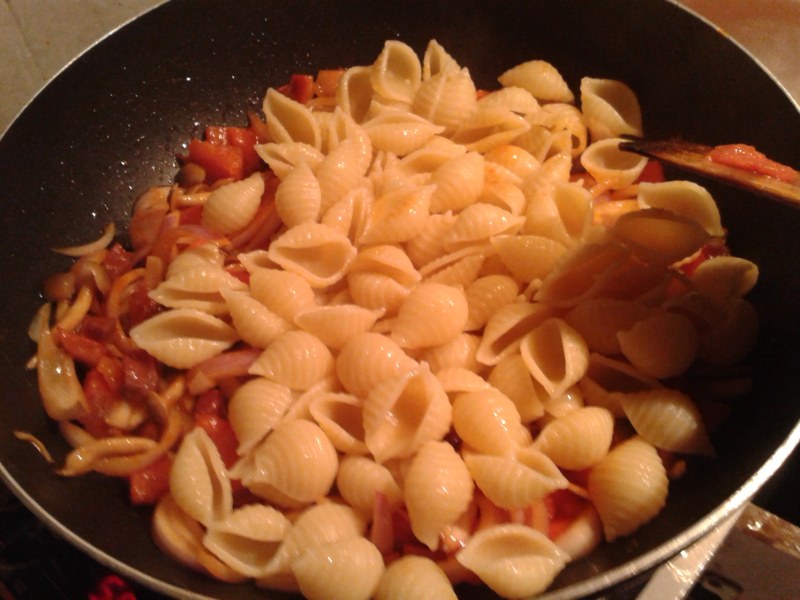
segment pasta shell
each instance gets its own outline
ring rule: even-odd
[[[483,328],[491,315],[501,307],[511,303],[516,299],[519,293],[519,285],[512,277],[504,275],[487,275],[476,280],[466,288],[465,294],[468,306],[468,317],[464,329],[471,331]]]
[[[697,222],[662,209],[646,209],[639,211],[622,214],[608,231],[611,236],[632,249],[633,253],[648,263],[658,265],[668,265],[692,255],[709,241],[709,236],[705,229]]]
[[[512,401],[516,407],[522,422],[528,423],[545,415],[543,402],[547,397],[546,391],[531,375],[521,356],[517,353],[505,355],[491,371],[488,378],[489,383]]]
[[[349,293],[357,305],[369,310],[377,311],[381,310],[386,315],[394,315],[412,289],[400,283],[389,275],[375,272],[362,271],[348,274],[347,279]]]
[[[619,143],[624,140],[617,138],[607,138],[602,140],[594,142],[587,147],[581,155],[580,162],[584,169],[598,182],[611,189],[620,189],[632,184],[639,176],[647,162],[647,158],[619,149]]]
[[[503,181],[486,181],[477,201],[480,202],[497,206],[509,212],[514,215],[520,215],[525,211],[526,200],[523,192],[518,186],[512,183]]]
[[[382,555],[375,545],[363,537],[354,537],[314,546],[307,549],[301,556],[291,563],[291,569],[297,581],[303,596],[309,600],[328,600],[331,596],[331,590],[346,590],[348,599],[356,600],[367,600],[372,597],[384,571],[384,563]]]
[[[354,456],[350,455],[341,459],[336,481],[337,489],[347,503],[365,514],[373,514],[375,503],[376,494],[382,494],[391,507],[399,507],[403,501],[403,494],[401,489],[391,472],[387,467],[376,462],[371,458],[364,456]]]
[[[608,452],[611,444],[614,427],[614,417],[608,410],[598,407],[581,407],[550,421],[545,425],[534,442],[535,447],[550,458],[559,468],[570,470],[580,470],[588,468],[600,461]]]
[[[477,103],[475,85],[467,69],[455,70],[448,69],[441,71],[422,82],[414,97],[412,105],[414,112],[437,125],[445,127],[444,135],[451,135],[456,129],[476,108]]]
[[[445,572],[430,558],[417,555],[406,555],[392,562],[388,565],[376,591],[375,596],[376,600],[403,600],[413,598],[417,600],[458,600],[455,592]]]
[[[483,454],[498,455],[511,455],[521,446],[530,443],[530,436],[526,428],[522,425],[520,416],[513,402],[495,388],[461,394],[455,397],[452,406],[453,427],[460,438],[471,448]]]
[[[508,509],[514,509],[527,507],[556,490],[567,488],[568,482],[553,462],[544,454],[530,447],[515,456],[500,456],[477,454],[468,454],[463,458],[477,486],[495,506]]]
[[[679,453],[713,455],[713,450],[700,411],[691,399],[679,390],[658,389],[620,395],[620,400],[626,416],[638,434],[645,440],[657,448]]]
[[[321,145],[321,136],[318,123],[307,107],[274,89],[268,89],[263,102],[263,110],[266,122],[272,138],[275,142],[282,143],[300,142],[308,145],[318,150]]]
[[[276,314],[246,292],[223,291],[222,295],[224,299],[234,327],[244,341],[257,348],[266,348],[279,334],[291,329],[291,323]]]
[[[413,49],[405,43],[395,40],[387,40],[383,49],[371,67],[370,80],[372,87],[378,95],[388,100],[401,102],[410,104],[416,91],[420,84],[422,75],[422,67],[419,59]]]
[[[503,524],[489,527],[475,534],[467,543],[466,547],[456,554],[456,560],[465,567],[478,575],[481,580],[500,596],[508,598],[530,597],[544,591],[566,564],[568,556],[543,534],[525,525],[511,524]]]
[[[363,401],[350,394],[330,392],[317,395],[309,406],[310,414],[327,436],[330,441],[338,451],[348,454],[364,454],[368,452],[364,439],[363,414]]]
[[[291,323],[296,315],[317,305],[313,289],[307,280],[297,273],[276,269],[258,268],[250,272],[250,286],[252,296],[278,316]]]
[[[263,440],[278,424],[293,401],[291,390],[285,386],[260,377],[256,377],[242,384],[234,393],[228,402],[228,419],[239,443],[237,451],[240,456],[245,455]]]
[[[367,447],[378,462],[383,463],[392,458],[409,458],[427,441],[441,439],[451,426],[452,409],[449,400],[438,379],[424,366],[379,384],[369,392],[364,407],[364,428]]]
[[[518,114],[524,115],[539,110],[540,106],[538,102],[530,92],[524,88],[513,86],[508,86],[493,91],[485,95],[478,100],[478,108],[494,107],[498,107],[506,109]]]
[[[491,239],[492,246],[504,264],[515,278],[527,283],[544,279],[555,267],[566,252],[567,248],[562,244],[556,241],[545,237],[534,235],[499,235]]]
[[[461,68],[453,57],[434,39],[429,41],[423,56],[422,67],[422,78],[426,80],[442,72],[451,71],[457,71]]]
[[[369,165],[365,158],[364,144],[370,142],[368,137],[365,141],[358,138],[347,138],[340,143],[319,165],[314,171],[320,186],[321,198],[320,212],[323,214],[346,194],[364,183],[364,176]]]
[[[638,370],[647,375],[661,379],[677,376],[685,372],[695,360],[699,346],[699,335],[693,323],[687,318],[679,314],[668,312],[659,312],[638,322],[626,331],[621,331],[617,335],[622,353]]]
[[[440,533],[444,527],[453,523],[465,512],[472,499],[474,485],[468,469],[459,455],[449,443],[436,441],[428,441],[423,445],[412,459],[406,474],[404,488],[406,505],[412,530],[416,538],[434,552],[440,545]]]
[[[232,510],[232,490],[225,466],[215,444],[204,430],[198,427],[186,434],[175,456],[169,476],[170,492],[176,503],[185,513],[205,526],[227,518]]]
[[[287,227],[292,227],[303,223],[316,221],[320,214],[322,198],[320,184],[309,166],[305,163],[301,163],[287,174],[278,187],[275,194],[275,208],[281,219]]]
[[[359,242],[361,244],[389,244],[409,241],[421,232],[430,213],[430,197],[434,190],[433,186],[408,186],[384,194],[375,200],[367,227]]]
[[[401,158],[396,165],[401,175],[411,177],[417,175],[430,174],[447,162],[466,153],[466,149],[461,145],[455,143],[448,139],[437,135],[433,137],[422,147]]]
[[[415,114],[400,110],[386,110],[366,121],[364,127],[370,137],[373,147],[378,150],[391,153],[400,156],[405,156],[420,148],[434,136],[442,132],[444,128],[436,125]]]
[[[591,298],[579,304],[568,312],[565,317],[565,321],[578,332],[586,342],[590,351],[608,355],[619,355],[621,351],[617,334],[621,331],[629,330],[638,322],[654,314],[655,310],[639,302],[606,298]]]
[[[421,280],[421,276],[403,250],[399,246],[385,245],[378,245],[362,249],[351,265],[350,273],[365,272],[373,272],[387,275],[404,287],[410,288]]]
[[[538,303],[518,302],[513,302],[500,307],[490,317],[484,329],[484,334],[476,356],[477,360],[484,365],[494,366],[505,356],[517,350],[526,334],[538,326],[551,316],[552,312],[546,305]]]
[[[513,142],[517,138],[529,130],[530,124],[521,116],[504,107],[492,106],[484,106],[478,108],[468,119],[463,122],[453,134],[452,138],[455,142],[465,145],[468,150],[484,153]]]
[[[389,337],[379,333],[373,333],[367,332],[354,337],[345,344],[336,359],[336,374],[346,390],[355,395],[363,398],[380,382],[405,374],[418,366],[416,361],[410,357],[393,341]]]
[[[415,348],[435,346],[451,341],[463,331],[468,311],[466,298],[463,291],[454,287],[437,283],[423,283],[414,288],[400,307],[392,332],[392,339],[402,348]]]
[[[420,273],[426,283],[437,283],[462,288],[469,285],[478,277],[489,254],[489,248],[485,243],[467,246],[444,255],[428,263],[420,269]]]
[[[471,371],[477,371],[481,369],[475,357],[480,341],[480,337],[474,334],[462,333],[450,341],[440,345],[427,348],[420,354],[420,359],[428,363],[432,371],[437,374],[440,370],[451,368],[460,368]]]
[[[281,334],[267,347],[250,367],[249,372],[254,375],[260,375],[296,390],[305,390],[334,372],[334,357],[328,348],[316,337],[308,332],[297,330],[291,330]]]
[[[585,377],[578,383],[588,405],[598,406],[606,408],[616,417],[623,417],[624,413],[618,396],[620,392],[637,392],[662,387],[657,379],[648,376],[638,371],[628,362],[606,357],[596,353],[591,353],[589,363]]]
[[[259,173],[255,173],[247,178],[221,186],[213,191],[204,202],[201,217],[201,223],[210,230],[224,234],[228,234],[241,230],[252,220],[259,208],[265,187],[263,176]]]
[[[325,225],[310,222],[298,225],[289,229],[270,244],[269,258],[288,271],[301,275],[314,288],[330,286],[344,277],[357,251],[348,238]]]
[[[182,269],[170,268],[167,278],[148,294],[150,298],[159,304],[172,308],[182,308],[193,309],[214,315],[223,315],[227,313],[227,305],[222,294],[228,291],[245,291],[247,286],[222,268],[206,264],[198,264]]]
[[[314,335],[330,348],[340,348],[350,339],[356,335],[369,331],[381,315],[383,311],[367,309],[351,304],[321,306],[303,311],[295,317],[295,324],[302,329]]]
[[[321,220],[322,224],[330,227],[335,231],[347,236],[353,243],[361,238],[366,227],[374,198],[372,193],[364,185],[345,194],[325,212]]]
[[[638,100],[633,90],[623,82],[615,80],[597,78],[583,77],[580,84],[581,106],[585,121],[594,141],[611,137],[618,137],[625,134],[639,137],[643,134],[641,111]]]
[[[357,123],[361,123],[368,113],[372,100],[374,91],[371,84],[372,68],[367,66],[357,66],[346,69],[338,83],[336,93],[337,105]]]
[[[590,471],[587,488],[589,496],[596,508],[602,521],[606,541],[612,541],[619,537],[631,534],[658,514],[665,504],[668,491],[668,480],[664,466],[655,448],[639,437],[634,437],[616,446]],[[636,472],[636,477],[631,477],[632,472]]]
[[[280,180],[285,179],[291,171],[299,165],[305,163],[313,170],[323,161],[324,155],[314,146],[302,142],[280,143],[271,142],[263,144],[256,144],[254,148],[259,157],[264,161]]]
[[[744,296],[755,286],[759,272],[758,266],[744,258],[729,256],[719,256],[702,262],[692,274],[691,281],[696,290],[710,298],[718,305],[724,306]]]
[[[329,491],[335,479],[338,466],[338,458],[336,450],[318,424],[305,420],[297,419],[281,422],[267,438],[256,448],[254,456],[254,470],[241,480],[255,494],[265,497],[268,500],[273,500],[271,490],[275,490],[281,495],[300,503],[311,503],[325,496]]]
[[[493,236],[512,235],[520,229],[525,221],[524,217],[516,216],[494,205],[479,203],[475,203],[463,209],[456,219],[452,227],[443,240],[445,250],[451,252],[466,246],[484,242]]]
[[[552,317],[527,334],[521,341],[520,354],[534,377],[551,397],[560,396],[583,377],[587,370],[589,353],[586,344],[577,332],[561,319]]]
[[[704,187],[689,181],[667,181],[655,183],[640,182],[637,195],[638,201],[644,206],[650,208],[664,209],[691,219],[699,224],[712,236],[724,236],[719,210],[711,194]]]
[[[130,335],[136,345],[161,362],[169,366],[180,369],[188,369],[224,351],[234,344],[239,338],[236,330],[223,321],[211,315],[190,308],[179,308],[162,312],[131,328]]]
[[[520,87],[530,92],[537,100],[544,101],[572,103],[574,96],[561,75],[553,65],[545,61],[539,60],[532,60],[517,65],[501,74],[498,80],[505,87]]]
[[[365,520],[351,507],[331,502],[324,502],[304,509],[296,519],[274,557],[268,565],[268,573],[288,573],[292,563],[310,548],[322,546],[344,540],[362,536],[366,529]]]
[[[566,246],[570,246],[583,238],[592,222],[592,201],[588,190],[577,184],[556,182],[554,183],[542,182],[538,176],[535,184],[530,181],[526,184],[525,191],[528,202],[525,214],[526,218],[524,232],[530,234],[539,235],[550,238]]]
[[[439,380],[444,390],[448,395],[489,389],[491,387],[489,383],[478,374],[463,367],[447,367],[435,372],[436,376]]]
[[[444,236],[452,226],[456,217],[449,211],[441,214],[431,214],[418,234],[406,242],[405,247],[406,254],[416,268],[421,268],[435,259],[445,254],[443,243]]]
[[[279,511],[272,507],[258,504],[252,504],[236,509],[224,520],[214,523],[203,538],[203,546],[237,572],[248,577],[259,577],[265,574],[265,566],[274,556],[280,544],[291,527],[290,521]]]

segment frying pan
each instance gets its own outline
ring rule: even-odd
[[[49,527],[104,564],[164,594],[183,597],[284,598],[248,585],[219,584],[165,559],[150,539],[149,511],[130,507],[124,484],[96,475],[63,479],[31,447],[12,436],[15,429],[31,432],[44,442],[60,464],[68,448],[40,407],[34,374],[23,367],[35,349],[26,336],[26,327],[40,301],[41,280],[69,264],[48,249],[93,240],[110,219],[124,232],[133,199],[149,186],[169,182],[176,170],[175,155],[208,124],[245,124],[247,110],[257,110],[267,87],[285,82],[291,73],[370,63],[388,39],[402,39],[421,53],[429,39],[436,38],[486,89],[496,85],[495,77],[509,67],[534,57],[556,65],[574,90],[583,75],[624,80],[637,92],[643,111],[646,135],[658,138],[681,136],[711,145],[747,141],[780,162],[797,163],[800,140],[800,116],[790,98],[754,60],[721,33],[678,6],[664,0],[459,0],[380,2],[369,0],[224,1],[174,0],[140,17],[85,53],[39,94],[0,140],[0,232],[4,253],[0,346],[3,390],[0,406],[0,472],[7,486]],[[667,508],[653,521],[628,538],[601,547],[587,558],[569,565],[555,581],[548,598],[587,596],[642,576],[714,527],[749,499],[786,458],[800,439],[800,336],[797,331],[800,299],[800,211],[713,184],[706,184],[719,204],[734,252],[759,264],[762,278],[750,297],[761,315],[761,338],[752,358],[753,393],[733,403],[732,416],[714,436],[719,458],[691,460],[686,475],[672,484]],[[465,589],[463,598],[487,597],[486,589]]]

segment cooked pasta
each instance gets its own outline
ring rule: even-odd
[[[59,474],[74,477],[90,471],[128,479],[134,503],[155,505],[153,532],[160,547],[181,563],[224,581],[253,580],[254,584],[326,599],[332,589],[349,598],[455,598],[454,584],[482,582],[504,598],[526,597],[544,591],[567,563],[656,519],[668,497],[671,456],[714,455],[714,424],[703,422],[703,399],[692,397],[696,372],[706,379],[746,359],[758,333],[758,316],[746,296],[758,281],[758,265],[730,254],[720,213],[710,193],[694,183],[655,181],[645,158],[620,151],[618,136],[643,132],[643,117],[634,91],[622,82],[587,76],[574,91],[552,63],[535,58],[504,70],[495,89],[478,90],[469,70],[432,39],[421,56],[401,40],[389,40],[371,64],[293,76],[293,84],[269,89],[248,127],[210,128],[184,158],[195,180],[151,189],[137,202],[131,224],[132,251],[109,241],[109,230],[97,242],[69,249],[75,266],[45,282],[46,300],[30,327],[42,405],[73,447]],[[214,143],[248,158],[243,173],[229,177],[194,147]]]

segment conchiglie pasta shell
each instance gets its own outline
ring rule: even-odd
[[[276,269],[258,268],[250,272],[250,281],[251,295],[270,310],[288,322],[292,322],[296,315],[317,305],[313,289],[307,280],[297,273]]]
[[[308,281],[311,286],[316,288],[329,286],[338,281],[345,275],[357,251],[348,238],[325,225],[309,222],[292,227],[270,244],[269,257],[285,269],[298,274]]]
[[[214,523],[203,538],[203,546],[237,572],[248,577],[259,577],[265,574],[265,566],[274,556],[280,544],[291,526],[290,521],[279,511],[272,507],[258,504],[252,504],[236,509],[224,520]]]
[[[402,375],[417,367],[417,362],[406,354],[396,343],[383,334],[367,332],[354,337],[345,344],[336,359],[336,373],[344,388],[356,396],[365,397],[379,382]]]
[[[176,503],[184,512],[197,521],[206,526],[226,518],[232,510],[232,495],[231,484],[221,457],[213,441],[202,428],[195,428],[185,436],[175,457],[169,476],[170,492]]]
[[[488,378],[488,382],[511,400],[515,405],[523,423],[528,423],[545,415],[543,402],[548,396],[546,391],[532,376],[521,356],[517,353],[510,353],[503,358],[492,368]]]
[[[458,600],[455,592],[445,572],[430,558],[417,555],[407,555],[392,562],[388,565],[375,594],[376,600],[407,600],[412,598],[416,600]]]
[[[278,187],[275,194],[275,208],[282,221],[288,228],[307,222],[313,222],[317,220],[320,214],[321,204],[321,190],[318,180],[310,168],[306,163],[301,163],[289,172]]]
[[[541,60],[531,60],[515,66],[501,74],[498,80],[505,87],[520,87],[530,92],[538,100],[543,101],[571,103],[575,97],[558,71],[552,64]]]
[[[579,333],[586,342],[590,351],[608,355],[617,355],[621,352],[617,334],[621,331],[629,330],[639,321],[654,314],[655,309],[647,306],[640,302],[610,298],[590,298],[579,304],[568,312],[565,317],[565,321]]]
[[[263,108],[266,122],[272,138],[275,142],[284,143],[298,142],[306,144],[318,150],[321,144],[321,136],[318,123],[309,109],[305,106],[272,88],[269,88],[263,102]]]
[[[482,155],[476,152],[468,152],[460,156],[452,158],[437,168],[432,174],[431,183],[437,185],[431,197],[430,210],[434,213],[440,213],[450,210],[458,211],[468,206],[476,201],[484,186],[484,159]]]
[[[472,283],[479,275],[487,258],[491,253],[488,244],[469,245],[439,257],[422,267],[420,271],[425,283],[437,283],[462,288]]]
[[[366,444],[377,461],[383,463],[392,458],[409,458],[426,442],[442,438],[450,428],[452,417],[452,410],[450,402],[439,381],[430,371],[427,365],[380,383],[369,392],[364,407],[364,424]]]
[[[620,400],[626,416],[638,434],[645,440],[657,448],[680,453],[713,455],[713,450],[700,411],[690,397],[679,391],[662,388],[658,389],[620,395]]]
[[[423,283],[414,288],[400,307],[392,332],[392,339],[404,348],[415,348],[435,346],[451,341],[463,330],[468,310],[466,298],[463,291],[454,287],[437,283]]]
[[[668,378],[682,374],[689,368],[696,358],[699,346],[699,335],[694,325],[688,318],[676,313],[663,311],[639,321],[630,330],[618,332],[618,337],[622,354],[641,372],[660,379]]]
[[[445,135],[451,135],[456,129],[476,108],[477,103],[475,85],[467,69],[455,70],[448,70],[440,72],[423,81],[415,95],[412,105],[414,112],[437,125],[443,126]]]
[[[588,190],[577,184],[557,182],[551,183],[536,177],[536,183],[527,181],[525,191],[528,202],[525,214],[526,218],[524,232],[551,238],[567,246],[572,245],[583,238],[592,222],[592,201]]]
[[[583,377],[587,370],[589,353],[583,338],[562,319],[551,318],[526,335],[521,342],[520,353],[534,378],[538,381],[551,397],[560,396]]]
[[[435,373],[441,384],[444,391],[450,395],[489,389],[491,386],[485,379],[478,374],[462,367],[447,367],[440,370]]]
[[[506,598],[519,598],[533,596],[545,590],[563,568],[569,557],[543,534],[525,525],[517,524],[503,524],[489,527],[475,534],[468,542],[465,548],[456,554],[456,558],[464,567],[477,574],[479,578],[495,592]]]
[[[529,130],[530,124],[523,117],[516,114],[507,108],[494,106],[485,106],[477,109],[468,119],[463,122],[453,134],[453,141],[465,145],[468,150],[485,153],[502,146],[511,143]]]
[[[518,114],[524,115],[539,110],[540,106],[538,102],[530,92],[524,88],[513,86],[508,86],[488,93],[478,100],[478,108],[493,107],[499,107],[504,108]]]
[[[371,191],[364,185],[348,192],[328,209],[322,217],[321,223],[330,227],[335,231],[348,237],[353,242],[361,238],[367,225],[374,197]]]
[[[264,179],[260,173],[255,173],[247,178],[224,185],[212,191],[204,203],[201,218],[202,224],[210,230],[224,234],[232,233],[243,228],[252,220],[259,208],[264,190]]]
[[[585,77],[580,82],[581,106],[586,124],[594,141],[611,137],[618,137],[625,134],[636,136],[642,136],[642,120],[640,106],[635,94],[629,86],[619,81],[608,79]]]
[[[488,275],[477,279],[467,287],[465,293],[468,306],[468,317],[465,326],[465,330],[470,331],[481,329],[489,319],[491,315],[501,307],[511,303],[516,299],[519,293],[519,285],[511,276],[495,274],[497,275]]]
[[[552,271],[568,249],[562,244],[552,239],[536,235],[500,235],[491,239],[492,246],[504,264],[515,278],[527,283],[537,280],[542,280]]]
[[[368,452],[364,439],[363,416],[363,401],[350,394],[330,392],[316,396],[309,406],[310,414],[327,436],[330,441],[338,451],[348,454],[364,454]]]
[[[273,312],[246,292],[223,291],[222,294],[225,300],[234,327],[245,342],[257,348],[266,348],[279,334],[291,329],[291,323]]]
[[[295,318],[295,324],[302,329],[314,335],[330,348],[340,348],[351,338],[358,334],[369,331],[383,312],[379,310],[371,310],[352,304],[342,304],[340,305],[328,305],[309,309],[298,314]]]
[[[235,391],[228,404],[228,419],[239,443],[237,451],[240,456],[245,455],[264,439],[278,424],[294,400],[290,388],[261,377],[256,377],[244,383]]]
[[[334,358],[329,349],[316,337],[308,332],[297,330],[291,330],[281,334],[267,347],[250,367],[249,372],[255,375],[260,375],[296,390],[307,390],[314,384],[332,374],[335,367]]]
[[[321,198],[320,210],[323,214],[349,191],[358,187],[364,183],[364,176],[369,165],[365,158],[364,143],[370,143],[370,157],[371,155],[371,144],[366,136],[366,141],[356,138],[348,138],[342,141],[316,168],[315,173],[320,186]]]
[[[729,256],[718,256],[702,262],[692,274],[691,281],[696,290],[710,298],[720,306],[724,306],[740,298],[749,292],[754,287],[759,275],[758,265],[744,258]]]
[[[405,156],[420,148],[435,135],[443,132],[443,127],[435,125],[419,116],[402,110],[386,110],[366,121],[364,127],[370,137],[373,147],[377,150],[394,154],[398,156]]]
[[[661,385],[657,379],[648,376],[638,371],[627,361],[610,358],[593,352],[589,358],[589,364],[585,376],[578,384],[587,405],[598,406],[608,409],[616,417],[624,417],[624,412],[620,402],[619,393],[635,392],[659,388]]]
[[[443,240],[445,250],[451,252],[466,246],[484,242],[493,236],[504,235],[512,235],[520,229],[525,221],[524,217],[516,216],[501,208],[490,204],[476,203],[464,208],[459,214],[452,227]]]
[[[477,200],[479,202],[494,205],[506,210],[514,215],[520,215],[525,211],[526,200],[523,192],[516,184],[504,181],[485,181],[484,186]]]
[[[227,313],[227,305],[222,295],[228,291],[242,291],[247,288],[242,282],[220,267],[209,265],[195,265],[182,269],[169,268],[168,277],[148,294],[150,298],[159,304],[172,308],[184,308],[193,309],[214,315],[223,315]]]
[[[605,538],[610,541],[632,533],[656,516],[665,504],[668,491],[668,480],[664,466],[655,448],[639,437],[634,437],[614,447],[604,459],[592,468],[588,481],[588,493],[602,520]],[[635,471],[636,477],[630,476]]]
[[[389,244],[409,241],[421,232],[430,213],[430,197],[434,190],[433,186],[407,186],[384,194],[375,200],[366,230],[359,240],[359,244]]]
[[[300,503],[308,503],[316,501],[326,495],[334,482],[338,465],[338,458],[336,450],[320,427],[313,422],[299,419],[281,422],[267,438],[256,448],[254,456],[255,470],[241,481],[252,491],[260,496],[266,491],[266,499],[270,499],[269,491],[263,488],[267,486]]]
[[[534,443],[535,447],[545,454],[560,468],[570,470],[580,470],[591,467],[602,459],[608,452],[611,444],[614,427],[614,417],[608,410],[598,407],[581,407],[547,423],[537,437]]]
[[[391,245],[378,245],[361,249],[351,266],[350,273],[365,272],[372,272],[379,273],[389,276],[403,286],[410,288],[421,280],[421,276],[407,255],[400,247]]]
[[[724,236],[719,210],[713,198],[707,189],[693,182],[687,181],[667,181],[655,183],[640,182],[638,189],[637,199],[644,207],[665,209],[692,219],[698,223],[712,236]]]
[[[297,581],[303,596],[309,600],[326,600],[331,597],[331,590],[347,590],[347,597],[353,600],[370,600],[384,572],[384,563],[381,553],[370,541],[363,537],[353,537],[329,543],[313,546],[306,550],[301,556],[291,563],[291,569]]]
[[[300,164],[305,163],[313,170],[323,161],[324,155],[315,147],[302,142],[282,143],[271,143],[257,144],[254,147],[258,155],[270,168],[280,180],[284,180],[292,170]]]
[[[460,438],[471,448],[481,453],[495,455],[512,455],[519,447],[530,443],[530,435],[521,422],[521,418],[513,402],[499,391],[493,388],[461,394],[455,397],[452,406],[453,427]]]
[[[159,361],[174,368],[187,369],[215,356],[232,346],[239,338],[237,331],[223,321],[215,317],[193,309],[179,308],[160,313],[133,327],[130,332],[131,337],[137,345]]]
[[[331,502],[325,502],[310,507],[302,511],[293,524],[275,556],[268,565],[268,572],[273,573],[289,572],[290,564],[298,558],[309,548],[321,546],[343,540],[362,536],[366,528],[366,521],[351,507]]]
[[[394,315],[410,292],[411,288],[398,282],[389,275],[373,272],[363,271],[348,274],[347,278],[348,290],[355,303],[365,309],[376,311],[384,311],[384,315]]]
[[[555,490],[567,488],[568,482],[556,466],[546,455],[531,448],[527,448],[516,456],[496,456],[470,453],[465,456],[464,460],[477,486],[495,506],[508,509],[524,508],[541,499]]]
[[[444,527],[453,523],[465,512],[472,499],[474,484],[466,465],[449,443],[436,441],[429,441],[422,446],[413,458],[406,474],[404,488],[406,506],[408,510],[411,527],[415,537],[432,550],[436,550],[440,542],[440,533]]]
[[[375,506],[375,498],[378,493],[383,494],[390,507],[399,507],[403,501],[403,494],[401,489],[391,472],[387,467],[376,462],[372,458],[365,456],[346,456],[341,459],[337,475],[336,484],[338,491],[350,505],[366,514],[372,514]]]
[[[368,66],[356,66],[345,70],[337,86],[336,97],[338,106],[358,123],[362,122],[368,113],[373,97],[374,92],[371,82],[372,69]]]
[[[420,84],[422,75],[422,68],[419,59],[413,49],[405,43],[395,40],[388,40],[371,68],[370,79],[372,87],[379,96],[387,100],[401,102],[410,104],[416,91]]]
[[[607,138],[592,143],[585,149],[580,158],[580,162],[584,169],[598,182],[612,189],[620,189],[632,184],[639,176],[647,163],[648,159],[630,152],[620,150],[619,143],[624,140],[617,138]]]
[[[476,335],[467,333],[460,333],[457,337],[443,344],[426,348],[420,355],[420,359],[428,363],[433,373],[449,368],[460,368],[471,371],[479,371],[480,367],[475,357],[480,341],[480,337]]]
[[[524,336],[551,316],[552,312],[549,307],[541,303],[513,302],[500,307],[490,317],[484,329],[484,334],[477,353],[477,360],[484,365],[494,366],[505,356],[517,350]]]
[[[633,253],[649,264],[668,265],[692,255],[710,240],[709,235],[701,225],[693,220],[662,209],[653,208],[622,214],[609,229],[610,236],[632,249]]]
[[[442,72],[449,71],[459,71],[461,68],[455,59],[434,39],[429,41],[423,56],[422,67],[422,78],[426,80]]]

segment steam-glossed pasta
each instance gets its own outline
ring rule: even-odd
[[[654,520],[668,500],[670,477],[714,455],[714,423],[704,421],[704,403],[727,398],[692,397],[695,371],[710,379],[746,359],[758,331],[758,318],[746,295],[758,281],[757,265],[730,255],[719,211],[708,191],[692,182],[663,180],[644,157],[619,151],[618,137],[642,134],[646,121],[631,87],[590,72],[573,91],[554,65],[539,57],[500,69],[497,84],[481,90],[466,67],[434,40],[420,56],[402,41],[390,40],[371,64],[294,76],[308,85],[271,87],[247,127],[218,128],[213,142],[254,158],[231,177],[194,149],[213,141],[194,140],[175,186],[151,189],[136,205],[128,248],[87,246],[35,320],[31,329],[43,405],[74,447],[61,474],[76,476],[91,470],[128,478],[135,502],[156,505],[153,531],[160,547],[181,563],[218,579],[298,592],[314,600],[337,588],[352,598],[455,598],[460,585],[483,585],[508,598],[540,594],[566,564]],[[570,522],[550,527],[561,512]]]

